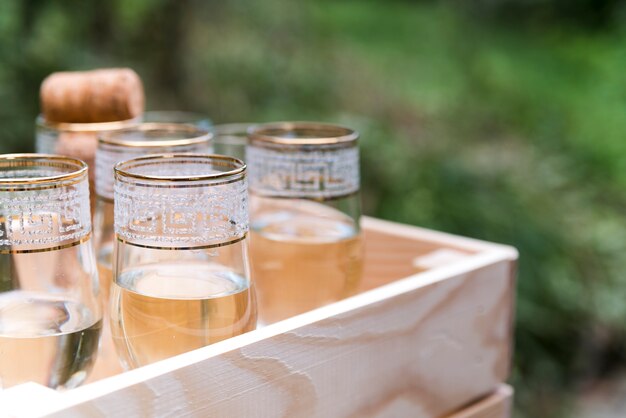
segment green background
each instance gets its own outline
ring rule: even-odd
[[[620,1],[549,0],[455,1],[219,1],[79,1],[3,0],[0,6],[0,152],[24,152],[33,150],[34,120],[39,110],[38,91],[42,79],[52,71],[118,66],[132,66],[144,79],[149,109],[197,110],[206,113],[216,122],[253,122],[283,120],[316,120],[342,123],[360,130],[362,137],[362,167],[365,213],[382,218],[513,245],[521,252],[513,376],[517,417],[579,416],[581,399],[604,382],[613,382],[622,375],[625,362],[626,277],[623,272],[626,246],[626,117],[626,10]]]

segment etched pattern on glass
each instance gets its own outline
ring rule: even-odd
[[[41,168],[29,168],[15,167],[14,170],[8,171],[0,171],[0,179],[9,179],[32,178],[40,178],[57,176],[63,173],[57,170]],[[4,189],[7,187],[6,185],[1,187]]]
[[[109,199],[114,199],[114,177],[113,170],[115,165],[120,162],[151,154],[160,153],[211,153],[213,148],[205,143],[163,147],[131,147],[119,145],[100,144],[96,152],[95,161],[95,173],[96,193],[100,196]]]
[[[118,237],[131,243],[152,247],[199,247],[225,243],[244,236],[248,229],[248,205],[247,180],[244,178],[233,182],[196,184],[182,187],[178,185],[158,188],[153,185],[129,184],[119,180],[115,182],[114,190],[115,208],[115,230]],[[181,175],[188,171],[181,167]]]
[[[247,159],[250,177],[250,188],[254,193],[265,196],[322,199],[340,197],[354,193],[359,190],[359,156],[357,147],[325,150],[317,149],[313,151],[301,150],[295,152],[262,148],[255,145],[248,148]]]
[[[42,187],[5,193],[0,196],[0,221],[5,225],[0,230],[0,250],[9,250],[40,249],[77,241],[88,235],[91,229],[88,183],[86,179],[70,185],[53,188]],[[32,170],[33,175],[40,176],[60,174],[57,172],[46,173],[40,170]],[[31,170],[20,170],[20,174],[27,175]]]
[[[47,131],[40,131],[36,133],[36,138],[35,149],[37,153],[50,154],[55,154],[55,143],[57,136],[54,132],[45,130]]]

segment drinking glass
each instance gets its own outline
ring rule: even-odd
[[[35,148],[37,153],[67,155],[85,161],[91,168],[89,174],[91,205],[93,211],[95,207],[95,171],[93,167],[99,134],[132,127],[140,123],[141,117],[129,120],[97,123],[68,123],[47,121],[41,114],[36,120],[36,139]]]
[[[163,154],[137,158],[119,163],[115,166],[115,257],[111,298],[111,331],[122,365],[127,368],[137,367],[213,343],[254,329],[256,325],[256,300],[251,286],[248,259],[248,201],[246,167],[240,160],[224,156],[200,154]]]
[[[32,154],[0,154],[0,389],[31,381],[53,388],[73,388],[84,381],[95,360],[101,328],[101,312],[95,256],[92,244],[87,164],[79,160],[63,156]]]
[[[212,121],[206,116],[200,113],[185,111],[170,110],[166,111],[146,111],[143,115],[143,121],[149,123],[165,123],[188,124],[194,125],[200,129],[209,131],[212,129],[213,125]]]
[[[240,159],[245,162],[246,160],[246,150],[248,142],[248,130],[254,125],[243,123],[233,123],[231,124],[225,124],[215,125],[213,129],[215,135],[214,140],[214,150],[216,154],[228,155]]]
[[[136,157],[159,153],[205,153],[210,152],[212,134],[195,126],[170,123],[144,123],[135,127],[104,133],[100,136],[96,153],[96,208],[94,218],[94,232],[100,283],[105,304],[108,300],[112,274],[113,244],[115,240],[114,225],[114,211],[113,170],[116,163]]]
[[[361,279],[363,254],[359,220],[360,216],[358,134],[353,130],[335,125],[307,122],[287,122],[257,125],[250,130],[247,155],[250,173],[251,215],[251,266],[259,303],[259,322],[265,324],[275,322],[338,300],[354,294]]]

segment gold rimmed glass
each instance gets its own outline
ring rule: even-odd
[[[232,123],[230,124],[223,124],[215,125],[213,129],[215,135],[214,142],[214,153],[231,156],[246,161],[246,150],[248,143],[248,131],[255,125],[244,123]]]
[[[188,111],[170,110],[162,110],[160,111],[146,111],[143,115],[143,121],[147,123],[172,123],[193,125],[200,129],[210,131],[213,126],[211,119],[207,116],[201,113]]]
[[[115,170],[115,257],[111,298],[111,328],[114,342],[123,366],[133,368],[204,346],[254,329],[256,325],[256,301],[251,286],[248,259],[248,200],[246,166],[239,160],[227,156],[192,154],[165,154],[137,158],[117,164]]]
[[[36,120],[36,139],[35,148],[37,153],[67,155],[84,161],[92,168],[89,172],[91,203],[91,210],[95,209],[95,172],[93,168],[99,134],[106,132],[110,132],[135,126],[141,122],[141,118],[119,121],[96,123],[70,123],[46,121],[43,116],[39,115]]]
[[[115,240],[114,233],[114,208],[113,171],[115,164],[126,160],[151,154],[164,153],[206,153],[211,151],[212,133],[192,125],[168,123],[144,123],[134,127],[100,134],[96,155],[96,207],[94,221],[95,244],[102,291],[105,301],[108,301],[109,289],[111,284],[113,244]]]
[[[101,313],[97,272],[91,237],[91,223],[89,203],[88,171],[85,163],[76,159],[53,155],[29,154],[0,155],[0,389],[31,381],[53,388],[73,388],[84,381],[95,360],[101,328]]]
[[[259,302],[259,321],[265,324],[275,322],[355,294],[362,272],[362,245],[359,223],[360,215],[358,133],[342,126],[308,122],[286,122],[258,125],[250,130],[247,157],[250,173],[251,215],[251,264]]]

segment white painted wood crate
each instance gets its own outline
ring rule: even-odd
[[[365,217],[366,262],[362,293],[350,298],[222,342],[132,371],[120,373],[112,347],[104,347],[90,384],[61,393],[30,383],[0,393],[0,409],[10,416],[100,416],[123,417],[141,416],[266,417],[474,417],[506,417],[509,413],[464,415],[460,409],[474,402],[484,402],[499,394],[499,405],[508,405],[511,396],[500,393],[510,370],[517,250],[509,247]],[[496,411],[509,411],[503,407]]]

